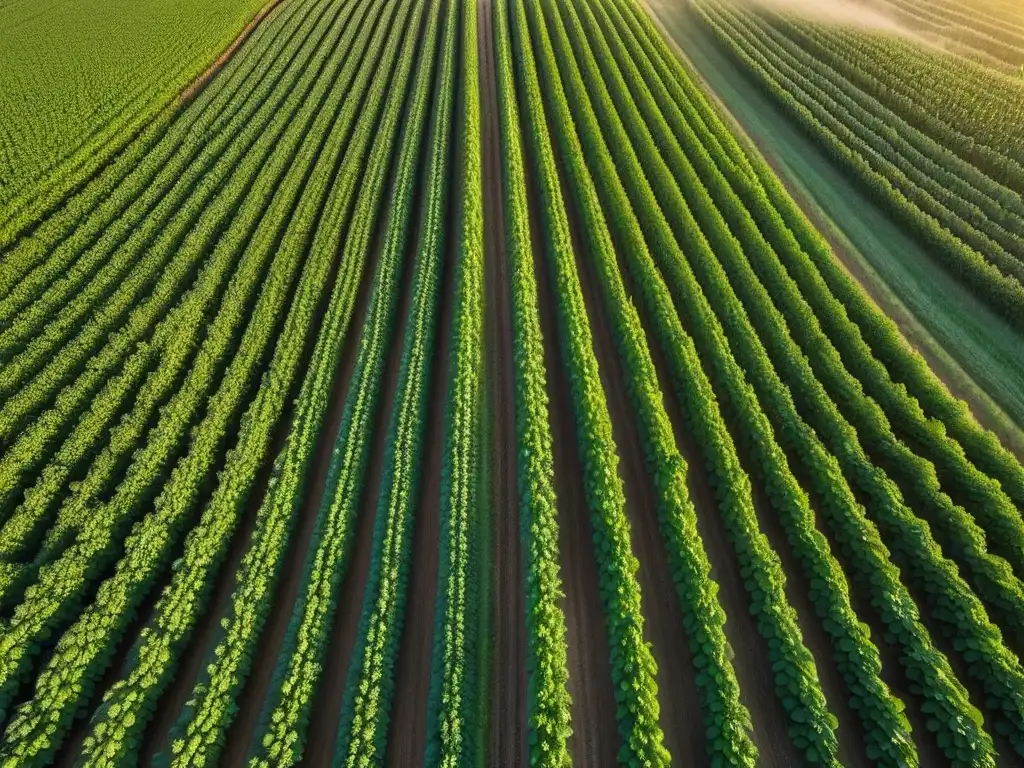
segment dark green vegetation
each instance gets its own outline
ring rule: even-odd
[[[9,230],[0,316],[0,765],[430,765],[996,766],[1024,757],[1024,467],[949,391],[859,286],[759,154],[744,146],[641,6],[629,0],[283,0],[203,87],[141,133],[40,218]],[[1015,331],[975,304],[968,311],[994,325],[993,356]]]

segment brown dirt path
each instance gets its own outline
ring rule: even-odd
[[[294,396],[289,398],[288,405],[279,425],[270,451],[247,503],[239,527],[233,537],[224,563],[221,567],[209,601],[210,608],[200,617],[188,647],[181,656],[177,670],[169,686],[160,697],[156,711],[144,734],[140,751],[140,764],[149,765],[157,751],[167,746],[170,730],[191,694],[215,637],[221,618],[227,614],[234,585],[234,576],[249,545],[255,527],[256,517],[265,495],[275,458],[283,446],[291,424]],[[306,361],[313,348],[310,342],[306,355]],[[295,395],[301,383],[301,378],[296,384]]]
[[[400,336],[396,333],[388,350],[386,363],[379,384],[382,390],[372,433],[372,443],[365,472],[361,498],[355,521],[355,538],[351,545],[347,572],[342,574],[327,652],[323,660],[310,717],[302,764],[310,766],[330,766],[333,758],[349,668],[357,638],[373,546],[373,534],[386,451],[388,424],[396,390],[401,359]],[[396,328],[401,330],[411,302],[411,283],[405,271],[400,279],[400,294],[396,318]],[[380,255],[387,225],[387,207],[383,206],[377,220],[375,233],[370,245],[371,263],[375,265]],[[366,313],[353,314],[351,333],[358,340]],[[373,270],[366,271],[360,289],[370,291],[375,283]],[[384,200],[389,199],[391,184]],[[409,263],[407,248],[406,269]]]
[[[786,732],[787,720],[784,710],[775,695],[767,644],[758,633],[756,622],[749,609],[750,601],[742,580],[741,571],[716,503],[714,491],[704,468],[704,458],[694,440],[688,436],[685,424],[674,421],[678,444],[689,466],[688,486],[698,514],[698,528],[712,567],[712,576],[720,585],[719,598],[727,617],[726,634],[733,652],[733,663],[740,689],[741,699],[752,715],[753,738],[760,752],[760,765],[784,768],[802,764],[802,756],[793,746]]]
[[[488,394],[492,444],[490,479],[494,519],[492,524],[493,550],[492,621],[493,633],[489,764],[495,766],[524,766],[526,759],[527,708],[525,600],[517,499],[515,412],[512,327],[501,176],[501,149],[493,24],[494,9],[491,0],[479,0],[479,37],[485,221],[485,264],[487,287],[486,325]]]
[[[780,557],[786,578],[786,594],[788,603],[795,609],[804,643],[814,658],[821,686],[829,710],[840,722],[837,731],[839,746],[838,759],[845,768],[870,768],[872,764],[865,751],[865,734],[862,722],[849,704],[850,694],[836,666],[832,641],[826,633],[810,599],[810,584],[788,541],[784,530],[768,498],[764,485],[747,461],[743,460],[743,465],[750,473],[753,486],[754,502],[760,528]]]
[[[228,739],[222,759],[225,765],[243,764],[250,738],[261,712],[302,579],[303,563],[312,537],[321,498],[323,494],[333,446],[341,420],[345,400],[358,349],[359,329],[352,323],[344,341],[336,379],[305,487],[302,503],[297,511],[298,523],[292,535],[291,543],[282,565],[283,577],[276,586],[273,603],[256,650],[249,677],[238,699],[239,709],[228,731]],[[364,317],[372,282],[369,278],[360,281],[352,320]],[[373,274],[377,252],[375,248],[364,266],[364,276]]]
[[[448,174],[449,196],[444,238],[444,263],[442,267],[437,322],[429,372],[430,380],[429,404],[423,446],[423,473],[420,480],[419,500],[415,514],[405,622],[400,639],[395,673],[395,692],[384,759],[386,765],[401,768],[421,763],[426,749],[427,710],[429,702],[438,574],[438,546],[447,388],[448,367],[455,300],[455,267],[458,257],[459,154],[455,149],[458,135],[453,121],[452,147],[449,153]],[[462,95],[456,92],[453,116],[460,114]]]

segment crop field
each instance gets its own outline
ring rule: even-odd
[[[116,38],[139,59],[120,68],[70,48],[53,76],[21,86],[0,134],[0,538],[0,768],[23,766],[773,766],[1015,766],[1024,760],[1024,434],[1011,403],[1024,353],[1024,136],[1012,1],[986,0],[967,20],[960,0],[869,2],[893,29],[805,13],[800,2],[556,0],[232,0],[208,18],[183,1],[173,38],[146,27],[146,1],[70,0],[37,6],[0,0],[0,14],[19,21],[2,36],[88,19],[100,40]],[[661,23],[673,13],[798,128],[792,134],[865,199],[848,208],[866,231],[877,219],[922,252],[914,274],[935,281],[928,312],[859,269],[805,193],[711,83]],[[989,322],[970,326],[994,378],[963,364],[969,348],[934,332],[943,306]],[[881,243],[882,258],[907,259],[893,239]]]
[[[125,144],[166,101],[176,97],[237,38],[247,25],[261,18],[261,0],[229,0],[217,3],[189,0],[175,2],[110,0],[5,0],[0,3],[0,125],[0,206],[24,205],[41,184],[60,192],[94,172],[97,162]]]

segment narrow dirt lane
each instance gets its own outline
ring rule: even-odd
[[[493,24],[494,9],[491,0],[479,0],[480,83],[485,220],[485,265],[487,285],[486,320],[488,399],[491,422],[491,467],[493,571],[492,596],[494,644],[492,648],[490,766],[516,766],[526,764],[526,636],[524,590],[517,504],[515,404],[511,316],[501,180],[501,150]]]
[[[624,482],[627,515],[630,523],[632,548],[640,566],[637,575],[641,590],[645,639],[652,644],[658,669],[656,678],[659,692],[660,720],[665,746],[676,761],[696,759],[705,755],[705,739],[691,655],[664,542],[661,536],[656,515],[657,496],[645,463],[644,450],[610,322],[605,311],[600,283],[583,238],[582,224],[573,207],[571,191],[563,177],[563,196],[567,204],[578,270],[613,428],[613,434],[620,458],[619,472]],[[620,265],[620,270],[629,291],[628,272]]]

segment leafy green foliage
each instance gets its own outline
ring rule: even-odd
[[[568,671],[565,616],[559,603],[563,595],[560,576],[558,511],[554,487],[554,463],[539,303],[526,189],[524,152],[515,86],[507,2],[498,0],[494,9],[499,109],[501,113],[502,169],[507,249],[511,260],[511,294],[516,391],[517,471],[519,482],[519,512],[524,564],[527,613],[527,699],[530,764],[539,768],[563,768],[571,763],[568,746],[571,729],[571,699],[567,689]]]

